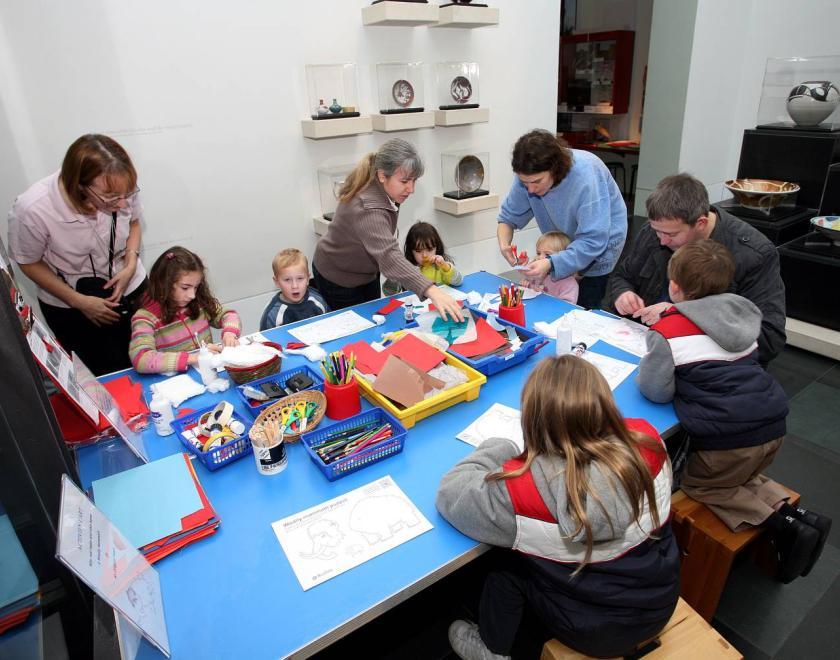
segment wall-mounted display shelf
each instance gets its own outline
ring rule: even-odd
[[[469,108],[471,109],[448,110],[435,110],[435,124],[438,126],[454,126],[478,123],[484,123],[489,121],[489,116],[490,112],[489,108]]]
[[[438,22],[430,27],[451,28],[476,28],[495,25],[499,24],[499,8],[485,7],[458,4],[440,5]]]
[[[454,199],[440,195],[434,196],[434,207],[435,209],[456,217],[475,213],[481,211],[499,207],[499,195],[491,193],[483,196],[464,199]]]
[[[380,114],[372,116],[373,129],[380,132],[389,132],[411,130],[425,128],[433,128],[435,125],[435,112],[431,111],[420,112],[404,114]]]
[[[439,17],[439,4],[416,2],[407,2],[392,0],[385,0],[362,8],[362,18],[364,26],[395,26],[408,27],[437,24]]]
[[[321,139],[355,135],[360,134],[371,133],[373,129],[370,116],[360,116],[325,120],[327,121],[309,120],[302,120],[301,124],[303,136],[312,139]]]

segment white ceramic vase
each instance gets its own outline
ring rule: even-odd
[[[831,81],[806,81],[797,85],[790,91],[787,101],[787,109],[788,113],[795,123],[800,126],[817,126],[832,114],[840,102],[840,91]]]

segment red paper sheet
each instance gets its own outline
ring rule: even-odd
[[[376,313],[382,315],[386,315],[402,307],[402,301],[397,299],[391,299],[389,302],[376,311]]]
[[[378,375],[388,357],[388,352],[379,352],[373,349],[367,342],[361,340],[354,343],[345,345],[342,349],[345,355],[349,356],[353,352],[356,356],[356,368],[363,373]]]
[[[469,358],[491,352],[505,345],[506,341],[499,333],[489,326],[485,319],[476,315],[475,321],[477,333],[477,337],[474,341],[451,345],[450,350],[463,356]]]
[[[412,366],[424,373],[435,367],[445,360],[445,354],[415,336],[411,334],[407,334],[387,348],[384,352],[400,358]]]
[[[125,421],[142,414],[147,414],[149,410],[143,398],[142,389],[142,385],[131,380],[128,374],[102,384],[117,402],[121,415]]]

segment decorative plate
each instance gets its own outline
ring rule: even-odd
[[[819,216],[811,219],[810,222],[813,227],[830,238],[834,241],[840,241],[840,216]]]
[[[463,76],[457,76],[452,81],[450,85],[450,93],[454,101],[459,104],[467,103],[472,94],[472,87],[469,79]]]
[[[395,82],[392,87],[392,96],[396,104],[403,108],[409,107],[414,99],[414,89],[410,82],[400,79]]]
[[[473,155],[467,155],[460,159],[456,166],[455,179],[459,190],[463,192],[470,193],[480,190],[485,174],[481,160],[477,157]]]

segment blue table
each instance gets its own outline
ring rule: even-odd
[[[439,515],[433,503],[441,476],[473,448],[453,437],[496,401],[518,408],[521,386],[541,356],[554,354],[553,342],[536,356],[488,379],[476,401],[461,403],[419,422],[409,431],[403,452],[330,484],[297,443],[288,447],[289,465],[284,472],[267,478],[258,474],[251,455],[212,473],[196,462],[197,474],[222,522],[218,532],[179,551],[155,564],[161,578],[166,618],[173,658],[270,658],[311,655],[480,555],[487,548],[460,533]],[[301,588],[271,528],[271,523],[372,481],[389,474],[434,526],[433,530],[305,592]],[[616,401],[626,417],[644,417],[665,435],[678,425],[672,406],[649,403],[639,392],[632,375],[615,390]],[[115,446],[95,445],[77,452],[84,486],[115,469]],[[574,306],[543,295],[526,302],[527,322],[552,321]],[[357,339],[378,340],[383,332],[405,327],[401,313],[393,312],[382,326],[323,345],[329,352]],[[177,436],[158,437],[151,428],[143,435],[152,460],[183,450]],[[495,291],[506,280],[482,271],[465,277],[461,290]],[[599,342],[593,350],[637,364],[639,358]],[[192,409],[213,405],[220,396],[204,394],[185,403]],[[286,326],[263,333],[271,340],[283,343],[293,340]],[[380,300],[355,307],[356,312],[368,318],[383,304]],[[247,416],[244,405],[232,389],[222,395]],[[162,655],[144,640],[140,658],[158,658]],[[306,362],[300,355],[284,359],[284,369]],[[135,375],[147,391],[150,384],[162,378]]]

